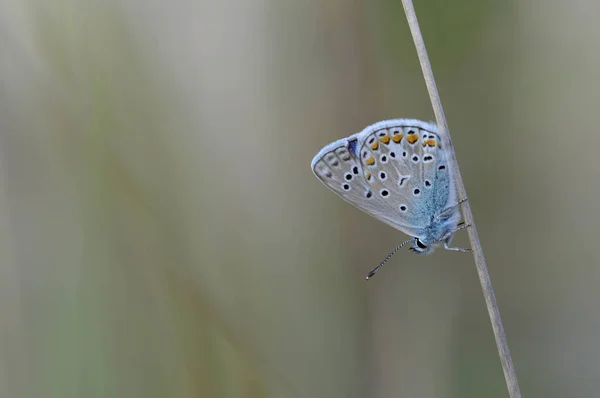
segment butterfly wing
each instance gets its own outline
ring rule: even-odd
[[[327,186],[347,201],[376,218],[411,236],[426,238],[433,217],[441,212],[455,196],[449,175],[449,169],[437,128],[434,124],[411,119],[394,119],[380,122],[368,127],[358,134],[335,142],[322,149],[313,160],[312,164],[315,175]]]
[[[384,200],[377,196],[365,178],[362,166],[357,156],[357,151],[361,144],[362,137],[360,133],[337,141],[326,146],[314,157],[311,166],[316,177],[325,185],[346,201],[394,228],[402,230],[402,225],[398,223],[396,215],[390,213],[389,207]]]

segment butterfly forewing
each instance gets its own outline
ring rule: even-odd
[[[360,162],[356,155],[356,150],[360,145],[359,141],[361,137],[357,134],[346,139],[340,140],[328,145],[317,154],[313,160],[312,167],[315,174],[325,185],[351,204],[396,228],[400,228],[396,215],[390,214],[385,201],[378,197],[365,178]]]

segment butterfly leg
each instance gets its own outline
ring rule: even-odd
[[[469,198],[465,198],[460,200],[456,203],[456,204],[441,211],[438,215],[437,217],[438,219],[444,215],[452,211],[463,203],[469,200],[467,199]]]
[[[446,250],[462,252],[466,253],[472,251],[472,249],[468,248],[451,247],[450,244],[452,240],[453,236],[453,234],[444,240],[444,247]],[[470,225],[463,222],[458,225],[458,228],[453,232],[466,228],[468,228]]]
[[[448,246],[447,242],[446,244],[445,242],[444,247],[447,250],[461,252],[465,253],[472,252],[472,249],[468,248],[452,247]]]
[[[471,226],[470,224],[466,224],[465,222],[462,222],[457,225],[457,229],[453,232],[456,232],[463,229],[467,228]]]

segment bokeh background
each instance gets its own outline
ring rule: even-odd
[[[442,250],[423,258],[402,250],[369,284],[362,279],[405,236],[343,202],[312,175],[309,161],[322,146],[382,119],[400,117],[434,119],[400,1],[160,0],[0,0],[0,397],[301,397],[506,397],[507,392],[472,257]],[[588,0],[559,1],[417,0],[415,5],[428,47],[524,397],[597,397],[600,377],[600,273],[597,234],[600,227],[599,123],[600,3]],[[455,243],[468,245],[465,233]]]

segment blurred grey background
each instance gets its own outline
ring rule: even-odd
[[[425,397],[506,397],[507,392],[472,257],[442,250],[423,258],[402,250],[369,284],[362,279],[405,236],[343,202],[311,175],[310,160],[324,144],[351,134],[378,120],[396,117],[434,119],[400,1],[158,0],[0,0],[0,397]],[[598,146],[600,3],[588,0],[561,1],[419,0],[415,3],[493,282],[523,394],[528,397],[598,397],[600,346],[600,276],[597,232],[600,227]],[[467,245],[466,233],[460,233],[455,243]]]

